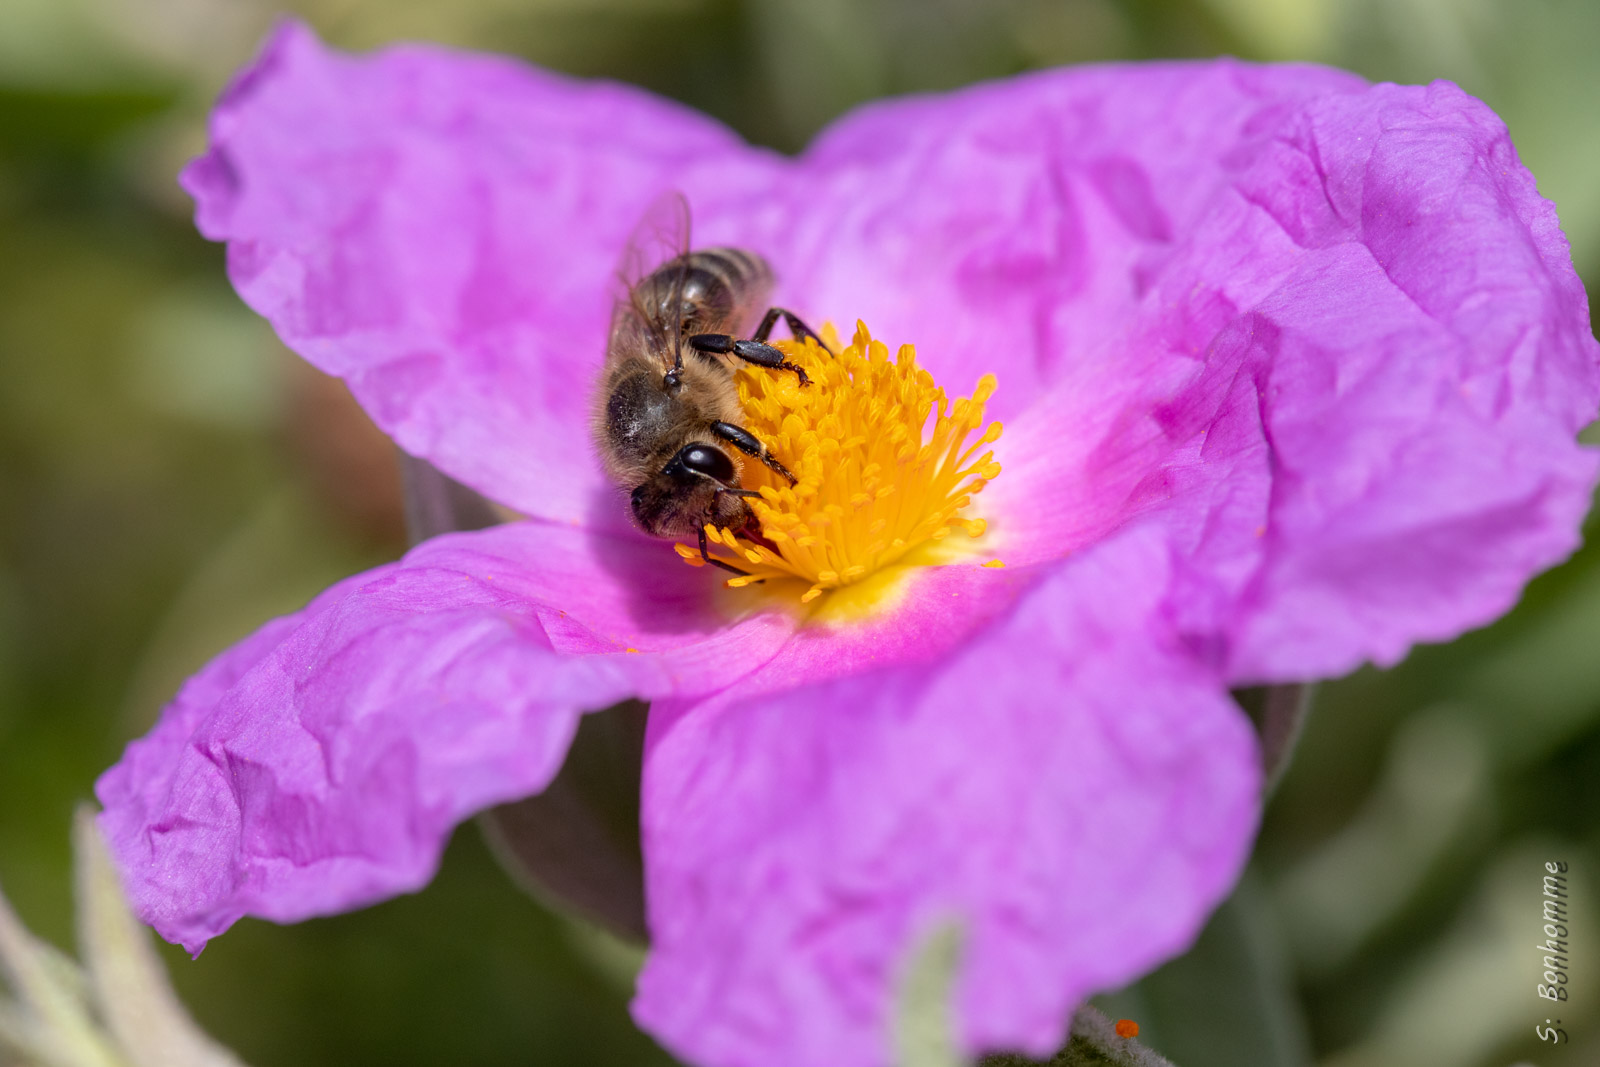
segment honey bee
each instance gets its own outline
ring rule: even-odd
[[[780,317],[796,339],[819,338],[800,318],[782,307],[768,307],[757,323],[756,314],[768,301],[774,280],[769,264],[757,254],[728,246],[690,251],[688,209],[680,195],[658,202],[630,241],[619,275],[625,290],[615,306],[593,422],[596,443],[607,477],[630,492],[633,519],[647,534],[668,539],[696,535],[703,560],[740,575],[746,572],[708,555],[706,523],[740,532],[757,527],[746,499],[760,495],[741,486],[740,476],[747,458],[758,460],[793,484],[794,477],[739,420],[741,409],[734,381],[735,360],[796,375],[800,386],[810,385],[806,373],[766,341]]]

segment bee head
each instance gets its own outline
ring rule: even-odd
[[[633,490],[631,500],[634,516],[641,528],[656,537],[691,537],[706,523],[741,530],[751,521],[751,513],[745,501],[736,495],[721,490],[737,487],[737,469],[727,453],[710,444],[691,442],[682,447],[661,471]]]

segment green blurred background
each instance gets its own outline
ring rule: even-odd
[[[69,812],[189,671],[267,617],[294,608],[332,579],[399,554],[404,537],[393,454],[338,387],[298,363],[230,292],[220,250],[197,238],[174,173],[203,146],[203,114],[230,72],[247,60],[278,9],[247,0],[0,0],[0,884],[36,932],[70,944]],[[1600,1062],[1600,925],[1594,883],[1600,862],[1600,548],[1538,580],[1510,618],[1448,646],[1419,650],[1400,668],[1325,685],[1291,773],[1271,804],[1251,875],[1191,956],[1108,1002],[1180,1064],[1494,1067],[1527,1058],[1552,1067]],[[452,0],[311,0],[291,6],[336,45],[362,49],[405,37],[511,52],[562,71],[631,80],[710,112],[754,141],[793,151],[831,118],[864,99],[1067,63],[1231,53],[1254,59],[1326,61],[1383,81],[1452,79],[1497,108],[1545,195],[1556,201],[1581,274],[1600,280],[1600,5],[1593,0],[1010,0]],[[626,1017],[627,977],[586,932],[518,894],[470,826],[458,834],[428,891],[356,914],[283,928],[246,920],[194,962],[169,949],[176,984],[203,1024],[253,1065],[670,1063]],[[1573,1002],[1556,1007],[1536,998],[1541,865],[1552,858],[1572,864],[1575,894]],[[1559,1018],[1574,1041],[1555,1050],[1533,1038],[1545,1018]]]

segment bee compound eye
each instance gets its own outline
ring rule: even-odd
[[[706,445],[698,444],[691,444],[684,447],[679,454],[679,459],[688,469],[725,483],[731,483],[735,475],[734,467],[730,458],[720,450]]]

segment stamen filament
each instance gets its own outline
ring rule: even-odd
[[[813,384],[801,389],[795,377],[756,368],[741,369],[736,378],[746,425],[797,478],[793,487],[760,464],[746,463],[742,483],[761,494],[749,502],[766,544],[741,537],[742,531],[705,527],[714,557],[750,572],[726,581],[737,589],[771,578],[798,578],[809,584],[800,601],[811,602],[828,590],[859,581],[899,561],[919,544],[943,539],[954,526],[977,538],[987,529],[984,520],[960,514],[1001,470],[992,450],[979,452],[1001,438],[1002,424],[993,421],[970,446],[966,438],[983,423],[985,404],[997,386],[993,374],[981,377],[971,397],[951,401],[916,360],[914,347],[903,345],[891,363],[887,348],[858,323],[852,344],[835,356],[811,340],[775,342],[789,360],[804,367]],[[702,565],[698,550],[679,544],[677,552],[693,565]]]

